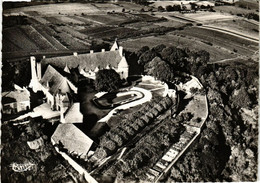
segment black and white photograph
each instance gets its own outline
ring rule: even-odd
[[[163,183],[186,182],[258,182],[258,145],[259,55],[259,0],[48,0],[14,1],[2,1],[1,63],[1,183]]]

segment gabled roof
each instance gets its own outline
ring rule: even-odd
[[[75,126],[76,125],[70,124],[59,124],[54,133],[51,138],[52,138],[55,143],[57,144],[60,142],[64,145],[64,149],[65,148],[70,152],[75,152],[78,154],[87,154],[92,145],[93,141],[92,139],[91,139]]]
[[[81,112],[80,111],[80,103],[78,102],[73,104],[65,115],[65,123],[82,123],[83,121],[83,116]]]
[[[67,63],[64,69],[65,72],[70,73],[70,71],[67,65]]]
[[[98,67],[101,69],[105,69],[109,64],[112,68],[113,67],[117,68],[118,64],[121,60],[121,58],[120,54],[118,50],[114,51],[110,51],[93,53],[85,54],[81,54],[77,56],[72,55],[70,56],[55,57],[51,58],[46,58],[42,60],[42,64],[45,65],[50,64],[62,69],[64,69],[66,66],[70,68],[75,68],[79,66],[79,68],[84,70],[87,71],[91,70],[93,71]]]
[[[115,41],[110,50],[110,51],[114,51],[119,49],[119,47],[116,40]]]
[[[49,65],[41,80],[40,81],[41,84],[46,87],[49,87],[49,91],[51,94],[55,94],[59,92],[59,90],[63,93],[70,93],[71,91],[71,89],[69,81],[64,77],[55,69],[50,65]]]

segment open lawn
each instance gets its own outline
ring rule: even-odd
[[[197,40],[183,36],[179,36],[174,34],[175,32],[171,33],[169,33],[165,35],[156,36],[152,36],[135,39],[130,39],[126,41],[122,41],[121,44],[123,46],[128,50],[132,51],[136,51],[140,49],[142,47],[147,45],[151,48],[157,45],[161,44],[165,44],[166,46],[170,46],[187,47],[191,50],[197,51],[201,50],[205,50],[209,52],[210,54],[210,61],[214,61],[221,60],[223,59],[236,57],[235,55],[230,53],[229,51],[220,49],[209,45],[200,41],[201,40]],[[178,33],[179,34],[182,32]]]

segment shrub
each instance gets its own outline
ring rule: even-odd
[[[140,127],[143,128],[145,125],[144,121],[140,119],[138,119],[134,122]]]
[[[114,151],[116,148],[116,143],[111,140],[109,140],[105,142],[104,147],[110,150],[110,151]]]
[[[95,152],[95,157],[98,159],[102,159],[106,157],[107,155],[107,154],[106,150],[101,147],[99,147]]]
[[[129,136],[133,136],[135,133],[134,129],[133,128],[129,126],[125,126],[124,130]]]
[[[159,112],[156,108],[154,108],[150,111],[155,115],[153,116],[158,116]]]
[[[142,120],[147,124],[150,122],[150,118],[147,116],[145,115],[139,118]]]

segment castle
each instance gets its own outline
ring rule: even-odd
[[[29,87],[33,89],[33,92],[42,91],[46,97],[47,102],[51,107],[52,110],[56,110],[61,111],[61,121],[65,121],[66,118],[70,119],[70,117],[64,116],[65,112],[70,110],[73,105],[73,110],[78,109],[79,111],[79,104],[74,103],[70,99],[70,94],[77,94],[77,87],[66,77],[60,73],[57,69],[63,70],[63,73],[70,74],[70,69],[77,69],[80,74],[88,78],[95,79],[95,75],[99,70],[104,69],[113,69],[120,75],[121,79],[125,79],[128,77],[128,73],[129,67],[125,57],[123,54],[123,47],[119,46],[116,41],[115,42],[109,51],[105,51],[103,48],[101,52],[94,53],[92,50],[87,54],[77,54],[75,51],[72,56],[67,56],[48,58],[43,57],[43,58],[40,62],[36,62],[35,56],[30,56],[31,70],[31,79]],[[42,77],[42,65],[46,65],[47,68]],[[72,113],[67,112],[68,115]]]

